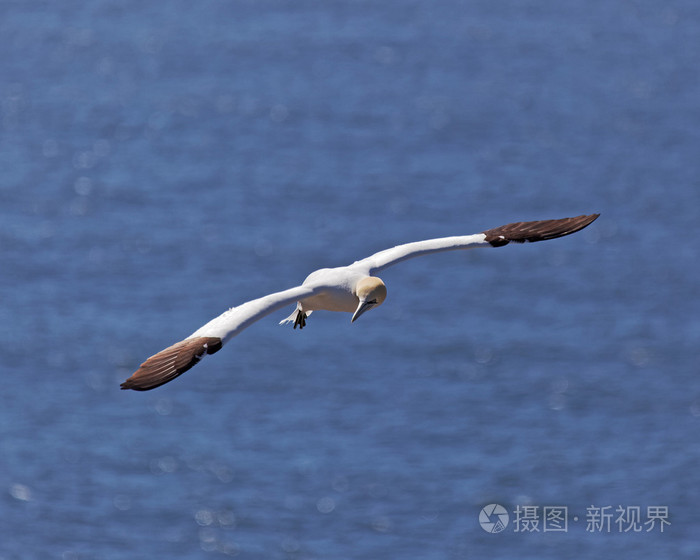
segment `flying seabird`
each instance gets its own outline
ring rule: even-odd
[[[594,221],[600,214],[592,214],[569,218],[512,223],[476,234],[432,239],[399,245],[343,267],[320,269],[310,274],[301,285],[252,300],[230,309],[197,330],[193,334],[147,359],[132,376],[121,384],[121,388],[142,391],[153,389],[174,379],[198,363],[205,355],[217,352],[227,342],[252,324],[278,309],[296,302],[296,310],[279,324],[293,323],[293,327],[303,328],[309,315],[316,310],[342,311],[353,313],[351,323],[369,310],[382,304],[387,294],[386,285],[376,274],[389,267],[410,258],[438,252],[481,247],[500,247],[512,242],[534,242],[558,238],[581,230]]]

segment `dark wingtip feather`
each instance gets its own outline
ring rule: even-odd
[[[512,223],[485,231],[486,241],[496,248],[512,242],[536,242],[566,236],[581,230],[598,218],[600,214],[595,214],[559,219]]]
[[[217,337],[198,337],[184,340],[173,345],[152,356],[142,363],[138,370],[120,385],[122,390],[130,389],[138,391],[147,391],[160,386],[174,379],[191,368],[199,362],[205,354],[212,354],[218,351],[222,346],[222,340]]]

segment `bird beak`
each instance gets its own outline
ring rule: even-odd
[[[366,302],[360,302],[350,322],[354,322],[358,317],[371,308],[375,305],[374,303]]]

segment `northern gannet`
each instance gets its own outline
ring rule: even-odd
[[[592,214],[569,218],[512,223],[476,234],[432,239],[399,245],[343,267],[321,269],[311,273],[301,285],[252,300],[230,309],[200,328],[183,340],[148,358],[133,375],[121,384],[121,388],[142,391],[153,389],[174,379],[198,363],[205,355],[217,352],[227,342],[255,322],[281,308],[296,302],[296,310],[279,324],[293,322],[293,326],[303,328],[309,315],[316,310],[343,311],[353,313],[351,323],[372,307],[380,306],[386,298],[387,290],[383,281],[374,275],[388,267],[413,257],[445,251],[483,247],[500,247],[512,242],[534,242],[558,238],[581,230],[594,221],[600,214]]]

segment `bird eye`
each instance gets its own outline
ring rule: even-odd
[[[367,302],[368,304],[375,305],[377,304],[377,299],[373,299],[373,300]]]

